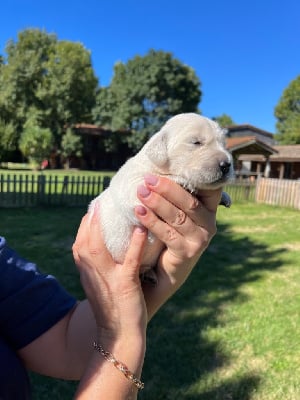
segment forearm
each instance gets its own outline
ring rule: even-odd
[[[96,381],[98,377],[96,376],[101,373],[101,382],[107,382],[103,371],[111,374],[116,375],[116,379],[122,381],[125,388],[131,388],[132,384],[128,384],[125,377],[117,370],[114,371],[114,366],[108,362],[98,353],[93,349],[93,343],[98,338],[96,323],[89,302],[85,300],[77,304],[76,308],[49,330],[27,346],[19,351],[20,356],[26,364],[27,368],[40,374],[62,379],[80,380],[84,378],[80,386],[81,393],[87,382],[92,379]],[[141,370],[144,353],[145,340],[135,339],[135,343],[130,343],[129,340],[133,341],[133,335],[128,335],[128,339],[115,345],[107,345],[105,350],[109,351],[119,360],[126,364],[131,371],[139,376]],[[77,397],[81,399],[85,397]]]
[[[26,364],[27,368],[40,374],[62,379],[66,379],[79,380],[81,377],[88,363],[93,351],[92,343],[97,337],[97,329],[95,319],[88,301],[84,300],[76,305],[76,307],[50,329],[28,345],[19,351],[20,356]]]
[[[147,306],[148,322],[166,302],[184,283],[197,263],[204,250],[204,246],[197,254],[192,257],[181,260],[171,254],[167,251],[163,252],[160,258],[157,268],[157,278],[158,282],[155,287],[146,284],[143,289],[145,300]]]
[[[157,312],[167,301],[178,289],[182,285],[175,281],[171,282],[170,277],[162,271],[164,273],[160,273],[158,277],[159,282],[155,288],[148,284],[144,285],[143,290],[146,304],[147,308],[148,321],[150,321]]]
[[[136,385],[129,379],[112,363],[106,360],[103,355],[94,349],[89,362],[76,393],[75,400],[87,400],[99,398],[114,400],[132,400],[136,399],[138,389]],[[120,340],[116,343],[103,345],[105,351],[109,351],[116,360],[126,365],[127,369],[134,374],[136,378],[140,379],[145,353],[145,340],[144,335],[138,336],[129,335],[125,338]]]

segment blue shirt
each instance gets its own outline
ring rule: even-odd
[[[53,276],[44,274],[39,271],[36,265],[22,258],[13,250],[8,247],[4,238],[0,237],[0,400],[29,399],[29,387],[27,374],[22,364],[16,355],[16,351],[27,345],[48,330],[67,314],[77,301],[64,290]],[[18,394],[13,392],[17,389]]]

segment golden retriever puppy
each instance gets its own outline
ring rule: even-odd
[[[224,133],[217,123],[207,118],[194,113],[177,114],[167,121],[160,131],[153,135],[150,139],[138,153],[124,164],[112,179],[108,188],[90,203],[89,212],[93,212],[94,207],[99,207],[100,213],[99,229],[102,229],[104,239],[108,249],[116,261],[122,262],[131,238],[133,226],[139,224],[134,214],[134,208],[139,202],[137,198],[137,186],[144,183],[144,174],[151,173],[167,177],[173,180],[190,192],[196,195],[200,189],[216,189],[225,184],[232,177],[233,172],[231,155],[226,151]],[[155,267],[159,256],[164,246],[159,240],[150,234],[145,250],[141,270],[141,274]],[[230,197],[224,193],[223,202],[226,206],[230,206]]]

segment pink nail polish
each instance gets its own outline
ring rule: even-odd
[[[140,233],[144,233],[146,230],[147,229],[143,226],[137,226],[136,225],[135,230]]]
[[[142,197],[144,198],[148,197],[151,193],[151,192],[148,188],[143,185],[139,185],[137,189],[137,193]]]
[[[146,208],[144,206],[140,205],[139,205],[135,207],[136,213],[142,216],[145,216],[147,212]]]
[[[145,182],[151,186],[155,186],[158,182],[158,177],[154,175],[150,174],[145,174],[144,177]]]

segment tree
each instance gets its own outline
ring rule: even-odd
[[[150,50],[146,57],[136,56],[125,64],[120,62],[115,65],[113,78],[110,86],[100,89],[97,96],[96,105],[93,111],[94,122],[99,125],[104,126],[114,131],[121,129],[125,129],[132,132],[127,142],[131,148],[139,149],[148,137],[157,131],[167,119],[176,114],[184,112],[196,112],[201,97],[200,82],[193,69],[183,64],[169,53],[161,51]]]
[[[1,95],[0,102],[0,115],[7,122],[9,121],[14,123],[20,133],[27,118],[27,113],[30,107],[42,108],[35,93],[37,89],[42,83],[46,71],[44,67],[45,62],[48,58],[49,50],[56,40],[53,35],[49,35],[37,30],[27,30],[18,34],[19,41],[15,43],[12,39],[9,41],[6,47],[7,56],[1,69],[0,82]]]
[[[284,91],[275,109],[275,116],[278,120],[276,124],[277,133],[276,137],[280,143],[285,144],[300,144],[300,74],[297,78],[292,81]]]
[[[221,116],[213,117],[212,119],[217,122],[220,126],[224,128],[230,126],[235,125],[235,123],[230,116],[224,113],[225,114],[219,115]]]
[[[17,135],[15,126],[11,123],[5,123],[5,121],[1,119],[0,120],[0,158],[1,160],[5,160],[10,156],[8,155],[18,149],[18,137]]]
[[[38,125],[36,120],[36,116],[35,116],[27,121],[24,126],[24,130],[21,135],[19,143],[19,147],[23,155],[27,158],[34,168],[39,167],[42,161],[47,158],[51,150],[53,142],[53,136],[49,128],[42,128]]]
[[[43,84],[36,93],[38,100],[47,108],[47,125],[51,128],[53,132],[57,132],[61,135],[65,130],[65,125],[69,125],[80,122],[92,122],[91,111],[95,103],[96,90],[98,83],[92,68],[90,53],[79,43],[74,43],[65,41],[61,41],[56,43],[54,51],[50,53],[49,57],[45,65],[47,72],[43,80]]]
[[[98,82],[92,68],[90,52],[85,49],[82,44],[65,41],[58,41],[56,35],[35,29],[28,29],[19,33],[17,42],[10,40],[6,47],[7,56],[0,66],[0,88],[1,92],[0,105],[0,118],[6,123],[13,123],[19,136],[24,129],[24,125],[29,116],[30,110],[33,108],[39,111],[39,127],[51,129],[58,147],[66,126],[76,122],[91,122],[91,111],[94,104]]]
[[[80,157],[82,154],[82,146],[83,148],[81,137],[77,135],[73,132],[71,128],[68,128],[65,134],[63,135],[61,143],[61,152],[62,156],[66,158],[67,164],[67,169],[69,166],[70,162],[70,158],[73,156]]]

